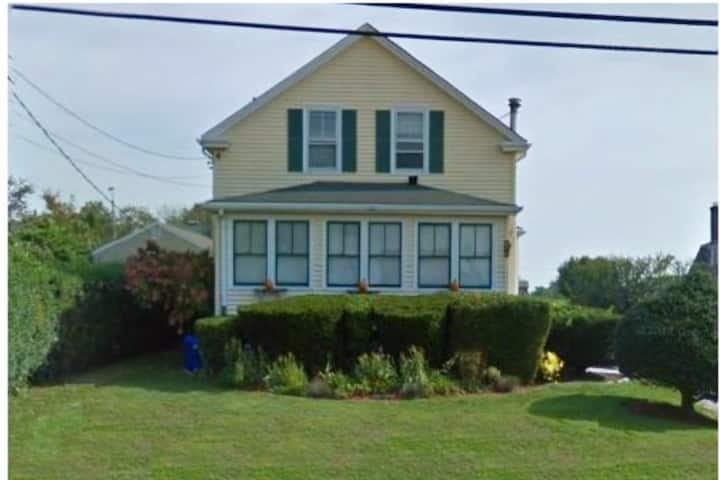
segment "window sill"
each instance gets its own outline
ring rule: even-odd
[[[350,289],[352,290],[347,290],[344,292],[348,294],[367,295],[372,295],[379,294],[382,293],[378,290],[369,290],[365,292],[361,292],[356,289]]]
[[[287,292],[287,288],[273,288],[272,290],[268,290],[264,288],[256,288],[252,291],[258,296],[266,295],[270,296],[274,296]]]

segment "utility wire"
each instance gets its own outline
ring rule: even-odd
[[[102,170],[118,174],[136,176],[139,174],[123,169],[110,167],[85,160],[74,159],[77,163]],[[14,135],[21,140],[38,148],[57,155],[59,154],[57,151],[52,149],[21,134],[14,132]],[[182,186],[204,188],[209,188],[209,185],[201,184],[196,184],[176,182],[171,182],[160,178],[146,177],[152,180]]]
[[[112,199],[90,179],[87,175],[62,148],[54,139],[44,126],[40,122],[34,115],[27,105],[23,102],[13,88],[10,92],[34,123],[42,132],[58,151],[71,165],[93,189],[97,191],[100,196],[112,205],[113,203]]]
[[[470,6],[462,5],[414,3],[360,3],[351,5],[361,5],[365,6],[437,11],[467,13],[504,15],[584,20],[644,23],[695,26],[718,26],[718,20],[714,19],[680,18],[606,14],[601,14],[555,11],[500,8]]]
[[[147,154],[168,159],[185,160],[205,160],[205,157],[185,156],[172,155],[150,150],[126,141],[96,126],[57,100],[30,79],[18,69],[14,66],[10,66],[11,71],[49,101],[54,104],[66,113],[82,123],[86,126],[106,137],[127,147],[141,152]]]
[[[247,22],[201,18],[146,14],[114,12],[29,5],[12,5],[13,9],[39,12],[110,18],[153,21],[235,27],[301,32],[383,37],[474,43],[574,49],[633,52],[697,55],[718,55],[717,50],[686,49],[675,48],[598,44],[521,40],[498,38],[461,36],[396,32],[365,31],[342,28],[314,27],[295,25]]]
[[[192,179],[196,178],[198,176],[174,176],[176,177],[161,176],[148,173],[135,169],[124,164],[110,159],[93,151],[89,150],[76,142],[65,137],[57,133],[58,132],[48,130],[54,138],[79,150],[90,156],[91,156],[116,167],[137,175],[158,180],[177,181],[177,180]],[[20,118],[28,122],[33,123],[27,117],[22,115],[15,110],[10,110]],[[189,184],[195,186],[199,186],[199,184]],[[176,184],[181,184],[184,182],[179,182]]]

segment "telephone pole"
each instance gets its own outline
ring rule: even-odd
[[[115,191],[115,187],[111,185],[108,189],[110,193],[111,199],[111,218],[112,232],[112,236],[113,240],[116,239],[116,233],[115,210],[115,197],[114,193]]]

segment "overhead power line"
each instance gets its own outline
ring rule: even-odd
[[[53,145],[58,151],[93,189],[97,191],[100,196],[111,204],[113,203],[112,199],[100,188],[88,176],[61,147],[54,139],[43,125],[39,121],[32,112],[13,89],[11,89],[10,93],[45,136]]]
[[[155,151],[139,146],[122,139],[95,125],[57,100],[34,82],[14,66],[10,66],[11,71],[25,82],[42,96],[68,114],[86,126],[106,137],[127,147],[146,154],[169,159],[192,161],[201,160],[207,160],[203,157],[197,156],[185,156],[173,155]]]
[[[718,26],[718,20],[714,19],[681,18],[607,14],[600,14],[573,12],[501,8],[445,4],[407,3],[360,3],[350,5],[361,5],[366,6],[438,11],[465,13],[519,16],[564,19],[600,21],[643,23],[693,26]]]
[[[117,174],[126,175],[139,176],[160,182],[173,184],[174,185],[190,187],[209,188],[209,185],[180,182],[175,182],[159,177],[146,176],[135,172],[131,170],[107,166],[84,160],[75,159],[76,162],[80,164]],[[23,135],[16,132],[13,134],[21,140],[38,148],[54,154],[59,155],[58,151],[50,148]]]
[[[233,21],[227,20],[133,13],[114,12],[29,5],[13,5],[12,9],[40,12],[133,20],[155,21],[177,23],[249,28],[312,33],[339,34],[356,35],[442,41],[540,47],[592,50],[697,55],[717,55],[717,50],[687,49],[663,47],[630,46],[626,45],[599,44],[522,40],[498,38],[461,36],[381,31],[364,31],[342,28],[314,27],[296,25]]]
[[[77,149],[90,156],[130,173],[140,176],[157,180],[166,181],[179,185],[198,186],[207,186],[199,184],[178,181],[178,180],[191,179],[196,178],[196,176],[161,176],[141,171],[128,166],[120,162],[115,161],[84,147],[76,142],[65,137],[54,131],[48,130],[51,135],[58,140]],[[27,122],[34,123],[27,117],[13,109],[10,111],[15,114],[20,118]]]

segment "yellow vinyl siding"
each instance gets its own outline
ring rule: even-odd
[[[213,193],[215,198],[256,192],[319,180],[362,181],[404,181],[404,175],[379,174],[375,172],[375,111],[402,105],[413,104],[445,112],[445,137],[444,174],[422,174],[419,183],[504,202],[515,203],[515,163],[511,154],[502,153],[499,146],[504,140],[500,134],[470,111],[371,39],[362,39],[316,71],[234,126],[225,134],[231,145],[214,164]],[[287,109],[300,108],[319,104],[357,110],[357,173],[315,175],[287,172]]]

